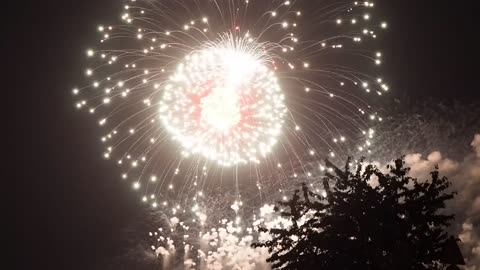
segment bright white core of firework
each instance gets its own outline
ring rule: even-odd
[[[259,158],[268,154],[280,135],[286,112],[284,97],[274,72],[269,68],[268,56],[264,53],[259,44],[252,42],[247,43],[230,38],[209,45],[186,56],[166,85],[164,94],[160,103],[160,113],[163,124],[184,149],[185,155],[198,153],[211,160],[216,160],[219,164],[227,166],[250,161],[259,163]]]

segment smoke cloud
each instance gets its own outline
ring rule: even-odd
[[[441,174],[447,176],[452,183],[452,188],[458,192],[457,196],[452,200],[448,206],[448,211],[456,214],[456,223],[453,227],[453,232],[457,235],[461,242],[459,243],[463,254],[467,262],[467,270],[480,270],[480,134],[476,134],[471,144],[472,151],[461,160],[453,160],[443,156],[438,150],[431,153],[424,158],[421,154],[415,153],[406,155],[405,160],[407,166],[411,168],[411,176],[421,179],[428,178],[428,175],[435,165],[438,165]]]

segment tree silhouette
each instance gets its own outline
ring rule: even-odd
[[[425,181],[420,181],[408,175],[410,169],[405,167],[405,161],[401,157],[387,167],[389,173],[383,173],[375,166],[365,164],[363,160],[352,162],[350,158],[342,171],[327,160],[326,164],[330,169],[322,181],[327,196],[322,196],[313,192],[304,184],[301,190],[296,190],[289,201],[279,202],[275,210],[292,223],[286,228],[260,228],[260,232],[268,232],[272,239],[253,244],[256,247],[261,246],[269,248],[271,256],[267,261],[271,263],[273,268],[292,269],[390,269],[445,269],[440,261],[443,248],[449,237],[445,230],[455,216],[442,213],[446,201],[453,198],[455,192],[447,192],[450,183],[446,177],[440,177],[438,168],[434,168],[429,179]]]

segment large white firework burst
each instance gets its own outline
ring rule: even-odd
[[[250,37],[236,38],[231,34],[227,34],[217,41],[209,43],[198,51],[189,54],[179,66],[166,85],[160,105],[160,118],[167,129],[185,149],[184,154],[199,153],[208,158],[217,161],[221,165],[229,165],[254,161],[259,162],[258,154],[265,156],[276,142],[283,123],[283,118],[286,113],[284,98],[277,79],[274,73],[269,67],[271,63],[270,55],[264,48],[267,44],[258,43]]]
[[[185,208],[185,201],[197,200],[206,194],[208,185],[229,178],[254,183],[259,190],[262,186],[260,179],[285,178],[311,174],[310,170],[324,170],[316,161],[320,158],[350,155],[354,151],[368,152],[373,138],[372,122],[383,121],[375,108],[365,101],[365,96],[380,97],[388,88],[383,79],[373,74],[382,61],[382,52],[373,49],[378,30],[387,27],[387,23],[373,21],[373,2],[260,0],[130,0],[123,7],[120,25],[98,25],[99,45],[86,50],[89,61],[84,73],[89,81],[88,86],[73,89],[73,94],[79,98],[75,106],[96,115],[104,133],[100,140],[105,145],[104,158],[115,160],[122,168],[121,178],[131,180],[133,188],[144,192],[142,199],[155,207],[168,206],[174,213]]]

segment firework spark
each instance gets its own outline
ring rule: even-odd
[[[155,207],[169,207],[175,213],[186,209],[185,201],[193,202],[206,195],[207,184],[213,179],[232,177],[234,184],[240,178],[253,180],[260,191],[262,186],[260,180],[273,175],[286,178],[299,174],[308,175],[312,162],[309,158],[345,156],[357,151],[368,153],[375,132],[370,126],[384,119],[364,100],[368,96],[380,96],[389,90],[383,79],[369,74],[382,63],[382,53],[370,49],[377,36],[377,31],[388,27],[385,22],[373,22],[373,2],[302,3],[295,1],[196,0],[192,1],[172,0],[132,0],[123,8],[121,25],[98,25],[99,46],[85,50],[90,61],[84,72],[89,82],[85,87],[73,89],[73,93],[78,99],[76,107],[96,115],[104,133],[101,140],[105,147],[104,158],[115,160],[123,169],[122,178],[131,180],[133,189],[144,191],[143,200]],[[299,8],[308,4],[309,10],[303,11]]]

